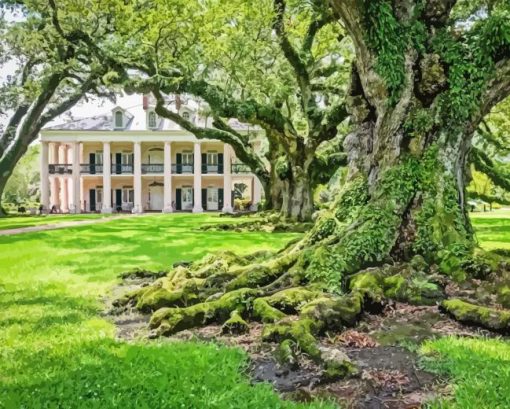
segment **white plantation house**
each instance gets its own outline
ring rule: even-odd
[[[204,139],[200,140],[170,120],[158,117],[148,98],[143,96],[143,104],[130,108],[116,107],[106,114],[72,121],[43,129],[41,133],[41,203],[44,209],[70,213],[91,212],[109,213],[119,211],[138,213],[150,211],[158,212],[187,211],[197,212],[208,211],[233,211],[233,190],[236,183],[247,185],[246,195],[255,208],[260,201],[262,192],[259,180],[242,164],[237,161],[232,148],[220,141]],[[176,109],[182,115],[200,126],[206,126],[207,119],[200,117],[198,109],[190,104],[185,104]],[[257,139],[259,130],[251,131],[248,126],[232,120],[228,123],[239,132],[250,132],[251,137]]]

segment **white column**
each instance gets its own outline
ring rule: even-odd
[[[51,206],[55,206],[58,209],[60,206],[60,191],[59,178],[56,174],[50,178],[51,194],[50,200]],[[51,164],[57,164],[59,161],[59,143],[54,142],[50,144],[51,149],[50,152],[50,160]]]
[[[201,175],[201,147],[200,142],[195,142],[194,149],[194,200],[193,213],[198,213],[203,212],[202,204],[201,183],[202,176]]]
[[[224,176],[224,188],[223,192],[224,196],[223,201],[223,207],[222,211],[225,213],[229,213],[233,212],[231,200],[232,194],[231,195],[232,188],[231,165],[231,149],[229,145],[225,144],[224,147],[224,162],[223,166]]]
[[[111,159],[110,142],[104,142],[103,145],[103,203],[101,213],[112,213],[111,196]]]
[[[60,207],[61,212],[66,213],[69,211],[69,198],[68,191],[67,176],[60,176]],[[67,164],[67,145],[63,144],[60,144],[58,154],[58,164]]]
[[[80,164],[81,160],[80,155],[80,142],[74,142],[72,146],[72,193],[70,210],[74,213],[81,213],[81,203],[80,194],[81,190],[80,185],[80,171],[81,169]]]
[[[51,207],[54,206],[57,208],[60,206],[59,188],[59,178],[55,176],[51,177],[50,181],[51,195],[50,202],[51,200]]]
[[[257,176],[253,176],[253,192],[252,209],[254,210],[258,210],[258,207],[261,201],[262,195],[262,186]]]
[[[171,163],[171,144],[168,140],[164,145],[164,204],[163,213],[170,213],[173,211],[172,202],[172,186]]]
[[[50,191],[49,190],[49,147],[48,142],[41,141],[41,159],[40,163],[41,165],[40,176],[41,180],[40,187],[41,204],[43,207],[43,212],[48,212],[50,207],[49,196]]]
[[[66,162],[66,145],[64,144],[59,144],[58,147],[58,163],[61,164],[65,164]]]
[[[60,180],[60,195],[61,211],[66,214],[69,210],[68,201],[69,196],[68,195],[68,179],[65,177],[61,177]]]
[[[142,189],[141,166],[141,142],[135,142],[134,145],[134,204],[133,213],[143,213],[142,198]]]

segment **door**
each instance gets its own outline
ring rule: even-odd
[[[149,200],[150,210],[156,211],[160,211],[163,210],[163,201],[164,203],[163,194],[163,186],[150,186],[149,189]]]
[[[189,187],[183,187],[181,191],[181,195],[182,199],[181,202],[181,206],[182,210],[192,210],[193,208],[193,188]]]
[[[219,209],[218,196],[218,188],[208,188],[207,191],[207,210],[217,210]]]
[[[89,192],[89,207],[91,212],[95,212],[96,210],[96,190],[94,189],[90,189]]]
[[[182,209],[182,189],[177,188],[176,191],[176,195],[175,206],[177,211],[183,210]]]
[[[117,211],[121,211],[122,209],[122,189],[116,189],[115,192],[115,208]]]

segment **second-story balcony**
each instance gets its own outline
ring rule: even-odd
[[[111,167],[111,173],[114,174],[133,174],[134,165],[130,164],[113,164]]]
[[[193,174],[194,170],[194,165],[192,164],[172,164],[171,170],[172,174]]]
[[[164,164],[142,164],[141,166],[141,170],[142,174],[160,174],[164,173]]]
[[[72,174],[72,165],[70,164],[49,164],[49,174],[62,174],[60,175],[68,174]]]
[[[102,174],[103,172],[103,164],[81,164],[80,166],[80,170],[81,174],[92,174],[90,175],[98,174]]]
[[[202,169],[201,167],[202,174],[223,174],[223,165],[216,165],[206,164],[202,164]]]

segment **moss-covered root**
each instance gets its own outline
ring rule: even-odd
[[[246,333],[249,331],[249,327],[246,321],[242,317],[241,313],[237,310],[231,311],[230,318],[222,325],[222,331],[224,334],[237,335]]]
[[[264,341],[280,343],[279,353],[289,355],[288,341],[290,341],[317,363],[324,364],[327,375],[333,377],[344,376],[353,372],[353,367],[348,359],[339,359],[340,354],[333,354],[318,345],[316,336],[328,329],[338,329],[354,325],[362,311],[363,303],[363,297],[361,293],[356,292],[347,296],[340,297],[330,296],[324,294],[303,305],[300,309],[299,318],[287,317],[279,321],[265,326],[261,335]]]
[[[226,293],[217,300],[199,303],[189,307],[181,308],[164,308],[160,309],[153,314],[150,321],[150,327],[156,331],[156,335],[160,336],[165,335],[170,335],[183,330],[197,327],[214,322],[222,323],[228,320],[233,311],[244,312],[251,303],[254,298],[260,295],[259,291],[252,289],[245,288]]]
[[[272,323],[285,318],[286,314],[294,314],[300,311],[305,304],[320,296],[323,293],[302,287],[296,287],[294,288],[286,289],[278,292],[270,296],[265,297],[261,297],[255,300],[253,304],[253,316],[264,323]]]
[[[452,299],[444,301],[441,305],[441,308],[456,320],[466,324],[479,326],[493,331],[505,334],[510,334],[510,311],[504,310],[499,310],[472,304],[459,299]]]

